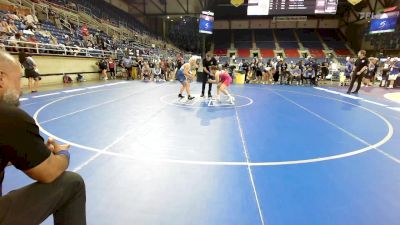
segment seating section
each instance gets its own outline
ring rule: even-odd
[[[234,38],[234,44],[235,48],[240,49],[248,49],[252,48],[252,35],[251,31],[247,30],[233,30]]]
[[[94,17],[101,18],[109,21],[117,25],[122,24],[126,24],[129,28],[134,30],[139,33],[143,33],[148,35],[152,35],[135,17],[124,11],[110,4],[105,1],[91,0],[49,0],[57,4],[62,4],[75,3],[82,10]]]
[[[286,49],[284,50],[286,57],[289,57],[296,58],[300,57],[300,55],[298,51],[298,49]]]
[[[215,30],[213,35],[214,39],[214,49],[221,49],[221,50],[225,49],[225,50],[230,48],[230,43],[231,31],[229,30]]]
[[[272,30],[254,30],[255,39],[256,45],[257,48],[264,49],[275,49],[275,43],[273,35]]]
[[[324,52],[320,49],[309,49],[309,51],[312,57],[317,58],[324,58],[325,56]]]
[[[263,58],[270,58],[275,57],[274,51],[271,49],[260,49],[260,53]]]
[[[296,38],[292,29],[279,29],[275,30],[275,35],[279,45],[281,49],[298,49],[299,47],[298,42]]]
[[[132,52],[139,49],[142,55],[156,54],[161,55],[176,55],[180,50],[168,43],[162,42],[160,38],[153,34],[149,35],[145,33],[150,33],[130,15],[115,7],[106,2],[94,1],[53,0],[50,2],[45,1],[41,2],[42,7],[38,7],[32,25],[23,18],[32,12],[24,8],[14,6],[10,7],[6,4],[0,4],[0,20],[2,21],[1,44],[6,46],[6,50],[13,51],[18,51],[20,46],[32,48],[26,51],[34,53],[63,54],[100,57],[110,53],[103,52],[102,50],[115,51],[116,55],[121,57],[128,48]],[[126,22],[123,35],[120,26],[114,26],[113,32],[116,38],[112,37],[101,30],[93,27],[87,21],[91,21],[77,11],[92,15],[95,18],[101,16],[101,21],[111,18],[118,23]],[[6,41],[17,33],[23,34],[22,40],[34,44],[20,44],[16,45],[11,41]],[[90,36],[84,40],[80,26],[75,22],[80,20],[80,24],[86,22]],[[69,10],[75,15],[71,17],[59,16],[60,11]],[[79,10],[88,4],[92,7],[83,11]],[[8,31],[8,24],[16,28],[12,30]],[[134,29],[129,29],[130,25],[141,32],[135,32]],[[44,12],[46,3],[48,5],[49,11]],[[155,43],[155,47],[151,47],[149,43]],[[125,38],[128,32],[130,39]],[[7,26],[7,30],[3,28]],[[109,32],[109,28],[105,31]],[[9,46],[17,46],[17,48]]]
[[[277,39],[279,43],[282,42],[287,42],[285,41],[293,42],[297,42],[296,37],[295,39],[294,33],[292,29],[276,29],[275,32],[276,39]]]
[[[237,52],[239,57],[245,58],[250,57],[250,50],[248,49],[238,49],[238,50]]]
[[[338,49],[340,50],[335,50],[336,55],[339,56],[348,56],[353,54],[349,51],[351,50],[345,49]]]
[[[222,56],[226,56],[227,54],[227,49],[215,49],[214,52],[215,55]]]
[[[343,50],[347,49],[347,48],[343,40],[340,38],[339,33],[337,30],[333,29],[320,29],[318,32],[328,47],[334,50]]]
[[[293,59],[301,57],[299,51],[300,47],[300,43],[305,49],[309,51],[312,56],[318,59],[326,58],[324,51],[324,41],[330,49],[334,50],[338,57],[345,57],[353,54],[347,47],[344,41],[340,37],[336,29],[324,29],[317,31],[314,29],[260,29],[251,31],[245,30],[215,30],[214,35],[214,53],[218,55],[227,55],[226,49],[230,49],[230,35],[233,34],[234,47],[237,51],[239,57],[246,57],[252,48],[252,35],[254,35],[255,44],[255,48],[260,51],[261,58],[262,57],[270,58],[275,56],[274,50],[276,49],[276,41],[280,48],[284,50],[285,56]]]
[[[323,46],[317,34],[314,29],[298,29],[294,31],[296,32],[298,37],[304,48],[315,49],[323,49]]]

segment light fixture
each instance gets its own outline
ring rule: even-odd
[[[167,19],[170,19],[169,15],[168,17],[167,15]]]

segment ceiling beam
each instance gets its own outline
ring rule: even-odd
[[[186,16],[184,15],[190,16],[199,17],[197,16],[201,13],[184,13],[178,12],[180,13],[169,12],[168,15],[172,17],[177,16]],[[167,14],[146,14],[147,17],[153,17],[164,16]]]
[[[156,3],[152,0],[148,1],[153,4],[159,11],[165,15],[166,14],[166,10],[165,12],[161,7],[156,4],[158,3]]]
[[[385,7],[385,2],[382,2],[382,0],[377,0],[381,5],[384,9]]]
[[[370,11],[371,12],[375,13],[373,10],[373,9],[370,3],[370,0],[367,0],[367,4]],[[375,1],[376,1],[377,0],[375,0]]]
[[[200,4],[202,11],[205,7],[203,1],[204,0],[198,0]]]
[[[140,14],[145,15],[147,14],[142,10],[140,9],[135,5],[133,4],[128,6],[139,12]]]
[[[177,0],[177,4],[178,3],[185,13],[189,13],[188,12],[180,1],[181,0]]]

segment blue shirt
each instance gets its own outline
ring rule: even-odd
[[[308,78],[311,78],[315,77],[315,73],[314,70],[306,70],[304,76]]]
[[[395,66],[391,68],[390,73],[392,75],[399,74],[400,72],[399,67],[400,69],[400,62],[398,62],[393,65]]]
[[[346,62],[346,66],[345,75],[348,76],[350,75],[353,69],[353,66],[350,62]]]

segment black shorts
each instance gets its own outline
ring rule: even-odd
[[[25,77],[28,78],[34,78],[35,80],[39,78],[40,76],[39,72],[38,74],[34,69],[25,69]]]
[[[109,71],[111,72],[115,72],[115,69],[114,68],[110,68]]]
[[[262,71],[261,70],[257,70],[256,72],[256,76],[259,77],[263,76],[262,75]]]

